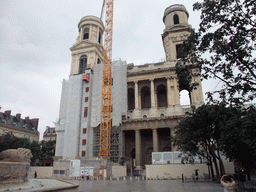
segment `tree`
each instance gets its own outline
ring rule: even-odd
[[[9,133],[7,133],[1,136],[0,137],[0,152],[8,149],[16,149],[22,146],[23,144],[23,140],[20,138],[18,138]]]
[[[42,152],[42,156],[40,157],[48,159],[52,159],[52,158],[55,154],[55,147],[56,141],[44,141],[44,140],[40,142],[41,150]]]
[[[42,154],[42,153],[39,142],[35,141],[32,141],[29,147],[29,149],[30,149],[33,156],[31,159],[31,164],[33,165],[37,164],[35,163],[38,162]]]
[[[176,145],[183,151],[188,151],[194,154],[198,154],[199,156],[203,156],[207,158],[208,162],[213,162],[216,172],[216,177],[220,178],[225,172],[220,152],[220,146],[218,142],[220,135],[220,131],[222,124],[220,120],[221,115],[224,111],[226,107],[215,105],[203,105],[197,109],[195,113],[180,122],[177,127],[177,131],[175,132],[174,145]],[[212,178],[214,178],[212,163],[211,166],[211,170]]]
[[[174,140],[174,145],[176,145],[183,151],[187,151],[198,154],[207,158],[209,162],[213,162],[216,172],[216,177],[223,175],[225,171],[221,158],[221,154],[227,157],[230,161],[234,161],[238,162],[240,166],[238,168],[247,170],[248,180],[250,180],[250,171],[256,167],[255,161],[256,157],[256,131],[255,127],[256,123],[256,110],[253,106],[247,109],[238,107],[227,107],[224,105],[203,105],[187,118],[183,120],[178,124],[176,133]],[[218,161],[220,165],[216,165]],[[213,171],[211,171],[213,178]],[[213,170],[212,166],[210,170]]]
[[[256,161],[255,163],[256,155],[256,137],[255,139],[256,131],[255,127],[256,123],[256,110],[254,107],[250,107],[247,109],[229,108],[227,113],[229,117],[226,122],[225,126],[226,127],[222,129],[222,133],[219,141],[221,145],[221,149],[227,157],[231,160],[237,161],[241,169],[247,169],[248,180],[251,180],[250,173],[252,169],[256,168]]]
[[[217,79],[223,82],[223,87],[217,91],[208,93],[208,98],[213,100],[213,94],[218,93],[220,98],[231,103],[234,102],[242,102],[254,99],[256,95],[256,61],[255,57],[256,53],[256,0],[204,0],[200,3],[198,2],[193,5],[193,9],[196,10],[201,11],[201,20],[198,32],[192,33],[188,40],[184,42],[182,50],[184,52],[184,56],[183,60],[192,64],[201,65],[202,69],[202,78],[207,79],[212,78]],[[179,63],[177,69],[183,67],[183,73],[190,72],[188,67]],[[188,75],[188,80],[192,87],[191,80]],[[177,71],[178,77],[181,72]]]

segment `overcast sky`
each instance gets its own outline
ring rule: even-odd
[[[21,117],[39,118],[39,130],[41,138],[47,125],[53,127],[54,123],[58,118],[62,84],[61,83],[62,79],[68,79],[70,71],[71,61],[71,53],[69,49],[76,41],[78,33],[77,25],[81,18],[88,15],[92,15],[100,17],[101,9],[103,0],[46,0],[42,1],[36,0],[0,0],[0,102],[1,112],[7,110],[11,110],[13,116],[17,113],[21,113]],[[165,27],[162,20],[165,8],[174,4],[184,4],[189,13],[189,22],[196,30],[200,21],[200,16],[199,12],[193,12],[192,7],[196,0],[114,0],[114,21],[113,44],[113,59],[121,59],[136,65],[162,61],[165,57],[161,36]],[[206,92],[213,88],[218,84],[210,85],[203,82],[203,91]]]

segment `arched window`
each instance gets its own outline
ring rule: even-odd
[[[101,61],[98,57],[97,62],[97,64],[101,64]]]
[[[136,153],[135,149],[136,148],[132,149],[131,154],[131,158],[134,159],[136,158]]]
[[[184,88],[181,92],[180,90],[180,104],[184,106],[185,105],[191,105],[191,100],[189,91],[185,90]]]
[[[162,84],[160,84],[157,88],[157,103],[158,107],[167,107],[167,97],[166,86]]]
[[[101,32],[99,32],[98,43],[101,44]]]
[[[85,28],[84,30],[83,39],[89,39],[89,28]]]
[[[150,108],[151,106],[151,101],[150,92],[150,88],[146,86],[142,88],[141,91],[141,107],[142,109],[146,108]]]
[[[130,88],[128,90],[128,110],[133,110],[135,107],[135,98],[134,89]]]
[[[81,56],[81,57],[79,61],[79,74],[81,74],[85,72],[85,69],[87,69],[87,57],[88,56],[85,55]]]
[[[179,24],[179,17],[176,13],[173,17],[174,23],[175,24]]]

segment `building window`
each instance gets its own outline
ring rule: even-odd
[[[82,141],[82,145],[86,145],[86,139],[83,139]]]
[[[141,93],[141,109],[150,108],[151,108],[151,101],[150,88],[146,86],[144,86],[143,88],[142,86]]]
[[[89,92],[89,87],[86,87],[85,90],[87,92]]]
[[[167,95],[166,86],[162,84],[160,84],[157,88],[157,107],[166,107],[168,106],[167,101]]]
[[[85,28],[84,30],[83,39],[89,39],[89,28]]]
[[[87,57],[88,56],[85,55],[81,56],[81,57],[79,61],[79,74],[81,74],[85,72],[85,69],[87,69]]]
[[[83,128],[83,134],[86,134],[87,132],[87,128]]]
[[[99,32],[98,43],[101,44],[101,32]]]
[[[101,61],[98,57],[97,62],[98,65],[99,63],[100,65]]]
[[[85,107],[84,110],[84,117],[87,117],[88,113],[88,107]]]
[[[54,173],[52,174],[59,174],[60,171],[58,170],[54,170]]]
[[[88,102],[88,97],[85,97],[85,102]]]
[[[128,110],[132,110],[135,109],[135,96],[134,89],[130,88],[128,90]]]
[[[181,48],[182,44],[177,44],[176,47],[176,57],[177,59],[182,58],[182,49]]]
[[[65,170],[60,170],[60,174],[63,174],[61,175],[65,174]]]
[[[82,151],[82,156],[83,158],[86,154],[86,151]]]
[[[174,23],[175,24],[179,24],[179,17],[176,13],[173,17]]]

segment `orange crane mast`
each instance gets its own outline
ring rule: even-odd
[[[111,143],[111,128],[112,124],[111,115],[112,108],[111,104],[112,90],[112,47],[113,25],[113,0],[104,0],[101,15],[101,20],[104,6],[106,11],[105,14],[105,23],[104,46],[104,55],[102,75],[102,86],[101,107],[101,111],[100,134],[99,157],[101,157],[104,159],[109,159],[111,155],[110,151]]]

